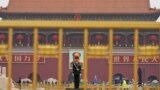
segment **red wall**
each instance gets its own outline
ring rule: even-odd
[[[91,83],[93,80],[95,75],[97,76],[98,80],[103,81],[108,81],[108,74],[109,76],[108,69],[108,60],[104,59],[89,59],[88,62],[88,79]],[[56,59],[47,59],[45,63],[46,64],[38,64],[38,72],[42,79],[46,79],[50,77],[56,78],[56,79],[58,78],[57,74],[58,68],[58,60]],[[16,82],[17,81],[19,77],[24,78],[28,76],[32,71],[32,64],[13,64],[13,78]],[[114,64],[113,67],[113,74],[117,73],[121,73],[129,79],[132,79],[133,77],[133,65],[131,64]],[[152,64],[151,65],[147,64],[149,65],[140,64],[139,67],[142,69],[144,80],[148,80],[147,79],[150,75],[154,75],[158,77],[159,78],[158,76],[160,76],[160,70],[159,72],[160,66]],[[67,81],[68,80],[68,76],[71,71],[72,73],[72,70],[69,70],[69,57],[68,53],[64,53],[66,54],[63,54],[63,74],[62,72],[63,77],[63,81]],[[2,66],[7,66],[7,64],[0,64]]]
[[[88,80],[91,82],[93,82],[95,74],[97,77],[98,81],[108,81],[108,74],[109,76],[108,69],[108,60],[104,59],[89,59],[88,62]]]
[[[134,75],[133,73],[134,71],[133,70],[134,68],[132,64],[114,64],[113,67],[113,75],[117,73],[121,73],[122,74],[129,79],[133,79]]]
[[[50,77],[58,78],[56,77],[58,77],[57,74],[58,61],[55,59],[47,59],[45,62],[45,64],[41,63],[42,64],[38,64],[38,73],[41,77],[42,80],[46,79]],[[19,77],[24,78],[28,77],[29,74],[32,73],[33,69],[32,70],[33,66],[32,65],[34,64],[30,63],[26,64],[28,63],[23,64],[15,63],[14,62],[13,67],[12,74],[13,80],[18,81]],[[7,64],[0,64],[0,66],[7,66]]]

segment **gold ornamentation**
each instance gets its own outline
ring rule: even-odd
[[[56,45],[38,45],[38,54],[48,56],[57,55],[58,54],[57,49],[58,51],[58,46]]]
[[[139,52],[140,50],[139,55],[142,56],[149,56],[150,57],[159,55],[159,46],[148,45],[146,46],[139,46]]]
[[[100,45],[89,45],[88,48],[88,54],[90,58],[94,57],[95,58],[100,58],[98,57],[106,58],[107,54],[108,56],[107,50],[108,52],[108,46]]]

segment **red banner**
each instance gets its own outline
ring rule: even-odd
[[[11,62],[16,63],[33,63],[33,54],[14,54],[12,58],[14,59],[12,59],[13,61]],[[134,56],[121,56],[115,55],[117,56],[113,56],[113,64],[133,64],[134,62]],[[160,57],[155,57],[151,58],[139,58],[138,60],[139,64],[160,64]],[[4,56],[0,56],[0,63],[7,63],[8,59],[8,58]],[[38,63],[45,63],[45,61],[46,57],[38,57]]]
[[[12,62],[15,63],[33,63],[33,54],[14,54],[12,57]],[[0,63],[7,63],[8,59],[8,57],[6,56],[0,56]],[[41,63],[45,63],[45,57],[38,57],[38,61],[36,62]]]
[[[134,62],[134,56],[113,56],[113,63],[116,64],[133,64]],[[160,57],[155,57],[149,58],[145,57],[147,58],[144,57],[143,58],[139,58],[138,61],[139,64],[160,64]]]

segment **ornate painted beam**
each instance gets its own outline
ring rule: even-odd
[[[47,28],[85,28],[83,27],[88,28],[114,28],[112,29],[116,28],[120,28],[118,29],[125,28],[132,28],[147,29],[151,28],[152,29],[159,29],[160,27],[160,23],[156,22],[150,22],[144,21],[146,22],[141,21],[137,22],[138,21],[37,21],[39,20],[35,21],[25,20],[26,21],[20,20],[15,21],[17,20],[11,21],[7,21],[8,20],[4,21],[0,21],[0,27],[24,27],[22,28],[26,27],[30,28],[34,27]]]

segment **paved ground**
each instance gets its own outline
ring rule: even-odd
[[[84,90],[82,89],[75,89],[71,88],[61,89],[48,89],[40,88],[36,90]],[[87,89],[90,90],[108,90],[106,89],[100,89],[96,88],[98,89],[94,88],[96,89]],[[146,90],[141,87],[139,87],[138,90]],[[115,90],[124,90],[119,88],[118,88],[116,89],[112,89]],[[125,89],[128,90],[133,90],[133,88],[128,88],[130,89]],[[32,90],[30,89],[19,89],[22,90]],[[150,89],[153,90],[158,90],[156,89]]]

